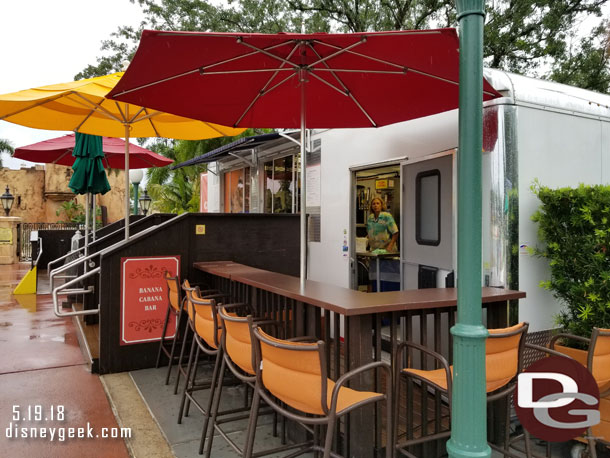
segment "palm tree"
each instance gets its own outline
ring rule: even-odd
[[[199,211],[199,198],[200,174],[207,170],[207,165],[201,164],[173,170],[168,166],[160,168],[152,168],[147,171],[147,190],[153,200],[153,209],[161,212],[174,213],[195,212]],[[195,141],[159,139],[149,148],[152,150],[175,161],[176,164],[183,162],[206,153],[226,144],[234,141],[239,138],[270,132],[271,130],[248,129],[237,137],[222,137],[206,140]]]
[[[14,149],[10,142],[8,140],[2,139],[0,137],[0,167],[2,167],[2,153],[7,153],[12,155],[14,153]]]

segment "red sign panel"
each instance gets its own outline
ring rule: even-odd
[[[168,304],[168,292],[167,283],[164,277],[167,270],[172,276],[179,275],[180,261],[180,256],[169,256],[165,257],[151,256],[149,257],[135,257],[121,258],[121,345],[127,345],[155,341],[159,341],[161,337]],[[166,333],[166,338],[173,338],[176,327],[176,316],[170,320]]]

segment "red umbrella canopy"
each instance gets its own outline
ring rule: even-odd
[[[458,108],[459,44],[455,29],[439,29],[345,34],[257,34],[144,31],[137,52],[125,74],[108,96],[187,117],[238,127],[298,128],[301,124],[301,98],[305,101],[306,128],[339,128],[376,127]],[[501,96],[484,80],[484,101]],[[300,80],[306,81],[302,95]]]
[[[58,164],[72,167],[75,159],[72,155],[75,144],[75,134],[71,134],[47,140],[15,149],[14,157],[34,162]],[[161,167],[171,164],[173,160],[136,145],[130,144],[129,153],[130,169]],[[104,157],[101,161],[106,168],[124,169],[125,156],[125,141],[119,138],[103,137],[103,147]]]

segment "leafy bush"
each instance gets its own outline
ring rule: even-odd
[[[85,223],[85,209],[83,205],[73,200],[62,202],[60,208],[56,212],[56,216],[63,216],[67,220],[59,220],[58,223],[63,223],[67,222],[83,224]],[[96,205],[96,229],[102,228],[101,213],[101,208]]]
[[[533,251],[535,255],[548,259],[551,271],[551,280],[541,282],[541,286],[550,291],[565,305],[557,318],[559,325],[568,332],[585,337],[589,337],[594,326],[606,328],[610,328],[610,236],[610,186],[595,185],[591,186],[580,185],[576,188],[551,189],[536,182],[532,186],[532,190],[541,201],[541,207],[531,218],[539,225],[538,236],[545,246],[536,247]]]

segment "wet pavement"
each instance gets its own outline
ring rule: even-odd
[[[12,296],[12,291],[29,269],[29,263],[0,266],[0,455],[6,457],[34,457],[55,458],[98,457],[121,458],[130,456],[125,442],[122,438],[102,437],[119,433],[118,424],[99,377],[90,373],[80,350],[72,318],[57,318],[53,313],[51,295],[32,295]]]

